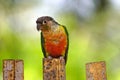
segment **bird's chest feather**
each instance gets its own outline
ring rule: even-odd
[[[44,34],[45,44],[44,44],[46,52],[48,53],[48,55],[55,57],[60,57],[58,56],[64,55],[67,45],[67,36],[64,31],[58,31],[54,32],[49,32],[48,34]]]

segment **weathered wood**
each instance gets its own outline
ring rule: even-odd
[[[24,80],[24,69],[23,66],[24,68],[23,60],[15,60],[15,80]]]
[[[14,64],[15,66],[14,61],[14,60],[3,60],[3,80],[14,80],[15,73],[14,75],[15,71],[14,70],[15,68]]]
[[[48,58],[44,58],[43,61],[43,80],[66,80],[65,69],[65,62],[63,58],[56,58],[58,59],[54,58],[50,59]]]
[[[106,73],[106,65],[104,61],[100,61],[102,62],[97,62],[87,63],[86,66],[86,80],[107,80]]]
[[[24,80],[24,76],[23,65],[23,61],[21,60],[15,60],[9,59],[7,60],[3,60],[3,80]]]

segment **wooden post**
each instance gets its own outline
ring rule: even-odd
[[[106,65],[104,61],[100,61],[102,62],[97,62],[87,63],[86,66],[86,80],[107,80],[106,73]]]
[[[24,66],[23,60],[15,60],[15,80],[24,80],[24,69],[23,66],[24,68],[23,64]]]
[[[15,73],[14,75],[15,72],[14,70],[15,68],[14,64],[15,66],[14,61],[14,60],[4,60],[3,63],[3,80],[14,80]]]
[[[48,58],[44,58],[43,61],[43,80],[66,80],[65,71],[65,62],[63,58],[57,58],[59,59],[54,58],[50,59]]]
[[[3,80],[24,80],[24,76],[23,78],[24,75],[23,66],[23,61],[21,60],[15,60],[9,59],[7,60],[3,60]]]

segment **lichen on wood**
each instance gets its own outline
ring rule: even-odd
[[[5,59],[7,60],[3,60],[3,80],[24,80],[24,69],[23,66],[24,68],[23,61],[24,60],[17,60],[9,59]]]
[[[43,61],[43,80],[66,80],[66,78],[65,75],[66,77],[65,72],[65,63],[64,58],[54,58],[50,59],[48,58],[44,58]]]
[[[106,73],[106,65],[104,61],[99,61],[101,62],[97,62],[87,63],[86,66],[86,80],[107,80]]]

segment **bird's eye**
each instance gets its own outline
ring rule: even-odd
[[[44,20],[43,23],[44,24],[48,23]]]

